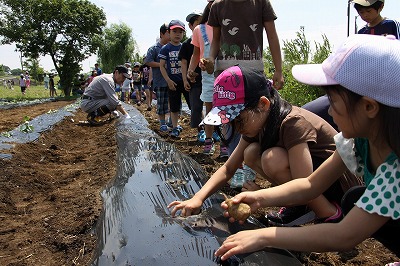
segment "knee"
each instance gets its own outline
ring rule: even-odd
[[[266,175],[272,178],[276,177],[289,170],[288,155],[287,151],[285,149],[278,147],[275,147],[268,149],[262,153],[261,158],[261,165],[262,169]]]
[[[244,161],[247,166],[254,169],[255,165],[256,167],[256,162],[259,161],[260,157],[260,145],[257,143],[251,143],[244,151]]]

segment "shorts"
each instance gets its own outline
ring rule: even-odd
[[[213,97],[214,81],[215,79],[213,74],[209,75],[206,71],[202,71],[202,92],[200,96],[200,99],[204,102],[211,102],[213,101]]]
[[[168,87],[157,87],[154,89],[157,97],[157,114],[160,115],[168,114],[169,113],[168,92]]]
[[[26,90],[26,86],[21,86],[21,92],[25,92]]]
[[[170,105],[170,111],[176,113],[176,112],[180,112],[182,108],[182,93],[185,98],[188,105],[189,109],[191,109],[189,96],[189,92],[185,90],[183,83],[183,81],[179,81],[181,82],[174,82],[178,85],[175,86],[176,90],[172,90],[168,89],[168,94]]]
[[[140,84],[133,84],[133,87],[135,91],[142,91],[142,85]]]

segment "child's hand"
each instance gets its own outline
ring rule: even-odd
[[[204,203],[200,200],[198,200],[194,197],[190,199],[182,202],[183,201],[174,201],[170,203],[167,207],[168,208],[173,208],[171,212],[171,216],[174,217],[179,210],[181,210],[181,212],[180,216],[185,217],[192,215],[199,214],[201,209],[201,205]]]
[[[199,67],[204,71],[207,71],[208,74],[210,74],[214,73],[214,60],[210,58],[201,58],[199,63]]]
[[[251,209],[251,213],[254,213],[260,206],[258,201],[257,200],[256,193],[254,192],[244,192],[237,195],[231,199],[234,204],[245,203],[249,205]],[[228,211],[224,212],[224,217],[229,217],[229,221],[233,223],[235,220],[229,213]],[[228,206],[225,201],[220,204],[223,209],[228,210]],[[239,223],[242,224],[245,222],[243,220],[239,220]]]
[[[273,87],[277,90],[283,89],[282,88],[284,84],[284,80],[282,72],[276,71],[275,73],[274,71],[273,80]]]
[[[177,84],[173,81],[170,79],[167,81],[169,89],[175,91],[176,91],[176,86]]]
[[[217,257],[221,257],[222,262],[223,261],[234,255],[239,254],[248,253],[263,249],[266,245],[262,242],[263,236],[263,229],[259,229],[255,230],[247,230],[241,231],[235,234],[228,237],[223,243],[220,248],[213,254]]]
[[[195,81],[195,79],[198,75],[198,73],[197,73],[192,70],[188,70],[187,74],[187,78],[191,81],[190,82],[194,83]]]

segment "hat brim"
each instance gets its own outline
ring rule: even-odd
[[[322,64],[304,64],[302,65],[295,65],[292,69],[292,74],[295,79],[300,82],[309,85],[320,86],[333,85],[340,84],[332,78],[323,71]]]
[[[127,73],[122,73],[125,78],[130,79],[131,79],[131,75]]]
[[[171,26],[170,29],[171,30],[178,28],[183,29],[181,30],[186,31],[184,27],[177,25],[173,25],[175,26]]]
[[[223,124],[227,124],[235,119],[245,107],[244,104],[234,104],[236,105],[231,105],[215,107],[208,113],[201,123],[202,124],[209,125],[213,125],[217,126]]]
[[[193,13],[188,15],[187,14],[186,20],[187,22],[191,22],[189,21],[194,17],[198,17],[202,15]]]

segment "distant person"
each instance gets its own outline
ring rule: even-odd
[[[160,59],[158,55],[162,47],[169,42],[170,38],[167,24],[162,24],[159,30],[159,38],[157,42],[152,46],[148,49],[145,60],[146,64],[151,67],[151,71],[153,87],[157,100],[157,112],[159,120],[160,126],[159,132],[163,133],[168,133],[169,131],[166,121],[166,116],[169,112],[168,95],[168,85],[161,73],[160,66]]]
[[[26,71],[25,74],[26,88],[29,88],[31,84],[30,76],[28,71]]]
[[[95,70],[96,71],[96,75],[99,76],[103,74],[102,69],[100,68],[98,63],[95,63],[94,71]]]
[[[159,53],[161,74],[167,82],[168,86],[168,95],[170,107],[170,115],[173,129],[170,134],[171,137],[178,138],[183,128],[178,123],[179,115],[182,108],[182,95],[184,96],[190,110],[190,104],[189,93],[184,89],[181,67],[181,63],[178,57],[182,39],[185,32],[185,27],[184,23],[178,20],[172,20],[169,24],[168,29],[171,41],[162,47]]]
[[[121,96],[120,100],[123,102],[130,103],[130,97],[132,90],[132,80],[130,79],[125,79],[121,86],[120,91],[121,89]],[[131,64],[130,62],[126,62],[124,65],[128,70],[128,74],[131,75],[132,73]]]
[[[54,77],[51,73],[49,76],[49,89],[50,97],[52,98],[56,96],[57,96],[57,95],[54,79]]]
[[[144,92],[142,91],[141,76],[140,67],[140,63],[138,62],[133,63],[132,78],[133,89],[136,99],[136,103],[139,107],[142,103],[142,102],[145,98]]]
[[[153,92],[151,86],[150,76],[151,68],[145,63],[140,66],[139,70],[141,73],[141,82],[142,90],[145,92],[146,96],[145,102],[146,102],[147,107],[146,111],[151,111],[152,107],[152,104],[151,104],[153,97]]]
[[[112,74],[106,74],[96,77],[85,90],[84,94],[82,96],[82,101],[80,107],[84,112],[88,113],[87,120],[92,125],[98,125],[102,123],[101,117],[111,114],[117,118],[119,115],[118,110],[122,114],[124,118],[130,118],[129,114],[126,112],[116,94],[115,89],[116,84],[121,85],[125,80],[131,78],[127,67],[120,65],[117,66]]]
[[[358,32],[358,34],[385,35],[394,35],[398,40],[400,37],[400,24],[398,21],[386,18],[381,16],[381,13],[384,7],[384,0],[353,0],[354,6],[362,20],[364,20],[367,24],[362,28]]]
[[[24,74],[20,74],[19,84],[21,91],[22,95],[25,95],[26,93],[26,80]]]
[[[49,89],[49,77],[45,72],[44,74],[43,80],[44,84],[44,88],[46,89]]]
[[[94,70],[92,70],[91,73],[91,75],[87,78],[85,86],[88,87],[92,81],[97,75],[97,72]]]

